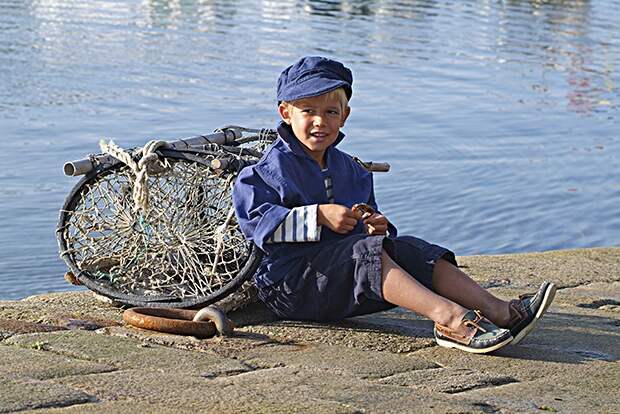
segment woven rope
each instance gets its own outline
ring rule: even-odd
[[[168,167],[160,162],[156,150],[167,145],[166,141],[150,140],[142,149],[141,154],[141,158],[137,163],[133,158],[131,154],[115,144],[112,139],[107,144],[103,139],[99,143],[102,152],[107,153],[125,164],[129,167],[135,176],[133,190],[134,208],[136,211],[140,209],[145,212],[149,211],[148,177],[150,171],[160,172]]]

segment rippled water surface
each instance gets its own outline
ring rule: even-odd
[[[281,69],[303,54],[322,54],[342,60],[355,71],[354,96],[343,149],[364,159],[390,162],[393,171],[376,177],[376,193],[383,212],[405,232],[451,247],[460,255],[520,252],[620,244],[620,131],[619,127],[620,1],[330,1],[191,1],[112,1],[0,0],[0,254],[0,298],[17,298],[46,291],[71,289],[62,278],[66,266],[58,257],[54,232],[60,206],[76,180],[62,176],[62,163],[98,151],[98,139],[107,137],[126,147],[140,145],[153,137],[168,139],[205,133],[230,123],[259,128],[275,126],[274,83]]]

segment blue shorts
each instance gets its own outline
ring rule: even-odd
[[[417,280],[429,289],[433,290],[432,275],[436,259],[443,258],[456,265],[454,253],[442,247],[411,236],[392,237],[362,235],[352,236],[326,244],[312,257],[300,259],[279,283],[259,289],[259,297],[266,306],[282,318],[298,320],[327,321],[387,310],[396,306],[384,300],[381,283],[381,257],[383,248],[392,259]]]

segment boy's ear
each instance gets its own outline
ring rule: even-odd
[[[283,102],[279,104],[278,109],[280,115],[282,120],[287,124],[290,125],[291,121],[290,122],[291,115],[289,109],[290,105]]]
[[[347,105],[343,112],[342,121],[341,119],[340,127],[342,127],[344,126],[346,121],[350,114],[351,108],[348,106]]]

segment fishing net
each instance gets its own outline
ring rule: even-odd
[[[98,169],[84,178],[75,188],[62,211],[58,232],[61,254],[81,282],[99,293],[126,303],[141,304],[188,306],[213,302],[236,288],[253,273],[257,264],[257,249],[243,237],[235,217],[231,197],[232,186],[240,166],[255,162],[270,141],[264,135],[241,140],[233,147],[211,146],[206,149],[160,150],[155,163],[151,163],[142,182],[148,202],[142,206],[136,197],[137,173],[130,160],[125,163],[117,161]],[[214,160],[223,161],[233,167],[226,169],[213,169]]]

